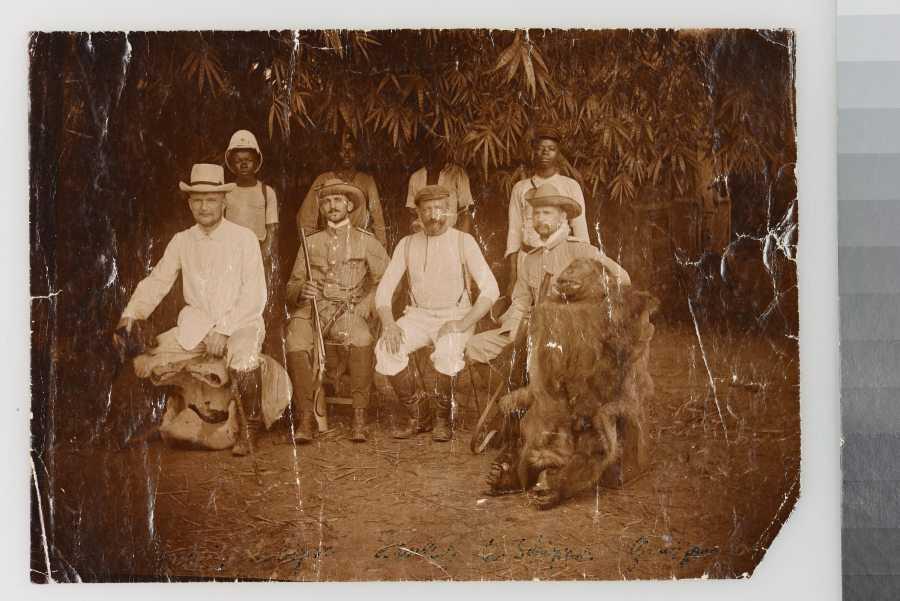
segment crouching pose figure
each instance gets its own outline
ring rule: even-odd
[[[528,386],[515,390],[500,400],[500,412],[511,424],[512,435],[486,478],[491,494],[530,491],[539,508],[548,508],[597,483],[610,466],[622,459],[623,451],[642,469],[645,462],[646,441],[643,429],[643,399],[653,392],[647,365],[649,343],[654,330],[649,318],[659,305],[657,299],[627,287],[610,286],[602,262],[590,259],[576,259],[556,278],[556,290],[534,309],[529,329]]]

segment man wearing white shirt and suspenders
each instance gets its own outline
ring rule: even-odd
[[[420,189],[415,197],[417,212],[423,226],[421,231],[406,237],[400,241],[376,291],[375,305],[383,326],[383,332],[376,346],[376,371],[388,377],[407,413],[407,423],[393,432],[395,438],[406,438],[429,429],[409,363],[409,354],[430,344],[434,345],[431,360],[437,375],[433,387],[425,391],[435,407],[434,441],[451,440],[450,422],[452,379],[465,365],[463,356],[466,343],[473,333],[476,324],[490,309],[499,296],[497,283],[474,237],[449,226],[447,202],[451,194],[444,186],[432,185]],[[391,305],[393,293],[405,274],[408,280],[411,300],[402,317],[395,321]],[[477,300],[472,304],[469,285],[470,277],[480,290]]]

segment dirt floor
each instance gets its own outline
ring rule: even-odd
[[[173,451],[158,441],[120,452],[60,445],[51,465],[55,503],[47,529],[60,560],[54,567],[57,580],[157,579],[400,580],[610,579],[736,577],[753,571],[799,495],[800,453],[797,340],[752,334],[698,333],[691,324],[657,329],[650,360],[657,393],[647,406],[652,463],[649,471],[621,489],[596,489],[548,511],[537,511],[524,495],[486,497],[484,479],[494,454],[472,455],[467,446],[475,416],[465,381],[459,383],[460,416],[452,443],[433,443],[427,433],[406,442],[390,439],[391,407],[387,402],[377,408],[366,445],[347,441],[349,411],[333,406],[332,430],[310,445],[293,447],[282,425],[263,435],[254,458],[233,458],[229,452]]]

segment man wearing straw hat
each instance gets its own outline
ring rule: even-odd
[[[306,241],[311,273],[308,273],[303,248],[299,250],[287,288],[287,302],[293,309],[286,336],[287,366],[294,388],[294,410],[299,419],[294,432],[294,439],[299,442],[310,442],[314,436],[314,401],[317,385],[314,381],[311,358],[317,335],[313,326],[313,298],[318,309],[323,338],[349,348],[348,364],[354,412],[350,439],[362,443],[367,439],[364,431],[374,368],[373,349],[374,340],[368,324],[372,316],[375,290],[390,260],[382,244],[369,232],[351,225],[350,213],[366,199],[365,193],[354,185],[333,177],[325,181],[317,191],[317,204],[326,224],[325,229],[308,236]]]
[[[182,279],[185,306],[178,315],[177,326],[157,336],[157,345],[147,353],[152,360],[144,365],[163,362],[171,364],[204,355],[225,358],[235,402],[238,403],[238,436],[232,454],[244,455],[253,450],[245,410],[254,392],[261,347],[265,333],[262,315],[266,302],[266,283],[259,243],[253,231],[224,219],[225,196],[236,184],[225,184],[223,166],[209,164],[194,164],[189,183],[180,182],[180,189],[188,194],[188,203],[196,225],[176,234],[168,244],[162,257],[148,276],[139,283],[122,314],[113,341],[119,346],[125,344],[121,332],[130,335],[135,321],[147,319],[170,290],[180,272]],[[146,378],[150,373],[137,373]]]
[[[630,280],[626,271],[596,248],[588,243],[570,235],[569,223],[581,215],[581,206],[574,199],[559,191],[553,184],[543,184],[525,193],[525,197],[531,209],[531,220],[537,236],[529,250],[520,251],[517,256],[517,277],[513,290],[510,307],[500,319],[502,327],[477,334],[468,340],[465,353],[471,361],[487,363],[495,358],[515,341],[518,330],[534,305],[539,302],[552,288],[558,275],[575,259],[584,258],[600,261],[610,277],[610,285],[630,285]]]
[[[560,164],[563,160],[561,151],[562,137],[558,129],[551,126],[542,126],[535,129],[532,142],[534,163],[534,171],[533,175],[516,183],[512,188],[509,206],[507,245],[505,256],[509,258],[510,273],[509,290],[513,287],[516,280],[517,258],[518,251],[536,247],[540,238],[534,226],[531,206],[525,195],[544,184],[550,184],[563,195],[569,198],[578,205],[580,209],[576,215],[568,219],[569,235],[585,242],[590,242],[585,212],[585,202],[582,190],[577,181],[560,173]]]

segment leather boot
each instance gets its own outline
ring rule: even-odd
[[[307,410],[302,412],[297,423],[295,424],[294,429],[293,441],[299,443],[307,443],[313,441],[315,437],[315,433],[317,429],[314,415],[312,411]]]
[[[364,408],[354,408],[354,413],[352,422],[350,439],[355,442],[365,442],[367,439],[365,433],[366,418],[367,410]]]
[[[424,416],[419,396],[416,391],[416,386],[410,365],[399,373],[389,378],[401,404],[407,413],[401,425],[393,430],[392,437],[398,439],[406,439],[429,429]]]
[[[240,420],[238,420],[239,429],[238,436],[235,446],[232,449],[232,453],[237,456],[241,456],[254,453],[256,448],[258,448],[258,442],[265,428],[261,417],[248,416],[245,423],[247,434],[240,430]]]
[[[237,413],[237,419],[238,429],[235,443],[232,448],[232,456],[245,456],[252,453],[252,445],[249,439],[251,435],[249,429],[249,425],[244,411],[240,408]],[[234,403],[241,403],[241,399],[235,399]]]
[[[452,382],[451,377],[442,374],[438,374],[436,380],[436,384],[433,397],[435,409],[435,423],[432,437],[435,442],[445,442],[451,440],[452,436],[451,423],[451,414]]]
[[[229,370],[229,374],[232,397],[236,405],[236,413],[238,425],[237,439],[232,449],[232,456],[245,456],[253,453],[253,433],[250,427],[247,409],[255,375],[251,373],[239,372]]]
[[[293,387],[293,393],[292,406],[294,422],[294,428],[293,441],[301,443],[313,441],[317,428],[315,422],[313,402],[314,380],[309,354],[305,352],[288,352],[286,358],[287,368]]]
[[[366,442],[365,430],[367,409],[369,402],[374,370],[374,356],[373,345],[363,347],[350,347],[348,363],[351,385],[351,394],[353,401],[354,414],[351,429],[350,440],[357,442]]]

